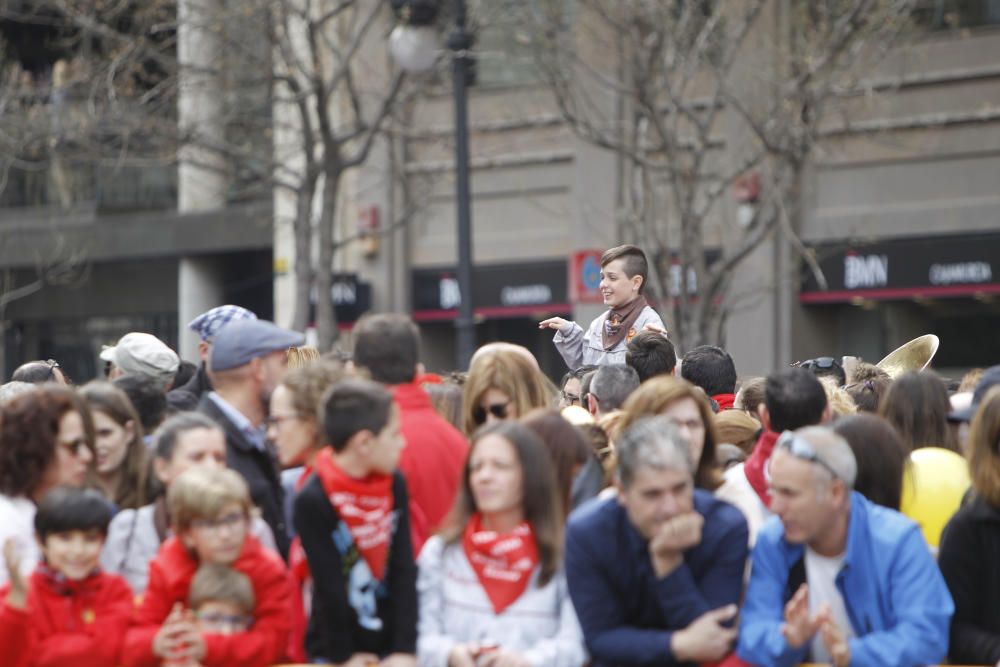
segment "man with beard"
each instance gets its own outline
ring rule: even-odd
[[[266,438],[266,421],[271,393],[282,380],[287,370],[287,348],[304,344],[303,336],[263,320],[240,320],[228,324],[217,333],[208,360],[208,374],[214,390],[203,396],[197,410],[219,423],[225,433],[227,446],[227,465],[241,474],[247,481],[253,501],[274,533],[275,541],[282,556],[288,558],[289,534],[282,510],[282,489],[276,460]]]

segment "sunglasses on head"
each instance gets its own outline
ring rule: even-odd
[[[840,368],[841,364],[833,357],[821,357],[794,363],[791,365],[810,370],[814,369],[827,370]]]
[[[835,471],[831,465],[821,458],[811,444],[805,439],[791,431],[785,431],[779,438],[776,445],[776,449],[781,449],[802,460],[814,463],[819,465],[825,469],[836,479],[840,479],[840,475]]]
[[[507,418],[507,409],[510,402],[491,404],[485,409],[481,406],[477,406],[473,411],[473,418],[476,424],[480,425],[486,422],[487,416],[487,412],[491,414],[496,418],[502,420]]]

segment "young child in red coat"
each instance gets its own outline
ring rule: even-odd
[[[161,664],[184,665],[200,664],[206,667],[264,667],[282,661],[289,637],[292,606],[291,580],[284,563],[279,556],[263,547],[247,530],[252,508],[246,481],[234,470],[197,468],[185,472],[170,485],[167,499],[174,535],[165,542],[150,565],[149,583],[132,627],[127,633],[122,653],[123,667],[157,667]],[[193,579],[202,564],[226,565],[250,578],[255,602],[252,625],[248,631],[229,634],[202,631],[192,609],[185,609]]]
[[[118,663],[122,639],[129,624],[133,606],[133,594],[125,579],[99,571],[98,561],[113,511],[111,505],[96,491],[61,487],[49,492],[36,509],[35,529],[44,559],[26,581],[20,573],[19,558],[12,540],[4,545],[4,556],[10,581],[0,592],[0,655],[6,667],[107,667]]]

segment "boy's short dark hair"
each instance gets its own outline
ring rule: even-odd
[[[765,396],[764,403],[767,408],[772,430],[779,433],[786,430],[792,430],[820,423],[828,402],[825,390],[820,382],[810,371],[800,368],[792,368],[767,376],[765,387]]]
[[[683,356],[681,364],[681,376],[693,384],[702,388],[708,396],[734,393],[737,380],[737,375],[733,359],[725,350],[717,346],[703,345],[691,350]]]
[[[357,366],[367,369],[372,379],[383,384],[399,384],[412,382],[415,376],[417,364],[419,360],[419,331],[410,318],[400,314],[382,313],[364,316],[354,328],[353,332],[355,341],[353,359]]]
[[[351,437],[360,431],[367,430],[376,435],[382,431],[389,422],[393,401],[391,394],[381,385],[371,381],[358,379],[347,379],[331,387],[324,396],[322,413],[324,430],[328,442],[336,452],[343,451]]]
[[[252,615],[255,607],[255,597],[250,579],[244,574],[226,565],[206,563],[199,567],[190,585],[188,605],[193,611],[206,602],[216,601],[229,603],[239,607],[247,616]]]
[[[49,535],[74,531],[87,531],[96,530],[106,537],[113,514],[113,508],[110,502],[95,489],[81,489],[70,487],[58,487],[47,493],[38,506],[34,521],[35,530],[39,539],[43,542]]]
[[[641,382],[659,375],[669,375],[675,370],[677,358],[675,349],[671,341],[664,335],[655,331],[641,331],[627,343],[625,360],[627,365],[635,369]]]
[[[639,274],[642,278],[638,293],[642,294],[646,285],[648,273],[648,264],[647,259],[643,251],[635,245],[625,244],[608,249],[603,253],[600,264],[602,269],[611,262],[620,259],[624,260],[624,273],[629,279]]]

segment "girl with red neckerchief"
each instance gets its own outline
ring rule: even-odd
[[[568,592],[562,568],[563,515],[550,458],[539,438],[525,425],[507,420],[482,428],[474,435],[456,505],[445,530],[427,542],[419,558],[418,592],[420,605],[417,655],[421,667],[522,667],[535,666],[576,667],[588,661],[582,635]]]

